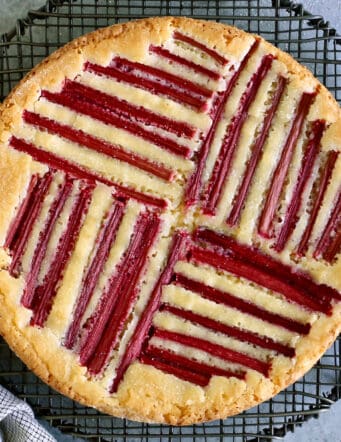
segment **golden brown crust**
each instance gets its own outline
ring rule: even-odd
[[[46,330],[41,330],[30,327],[20,328],[25,309],[19,305],[18,296],[22,289],[20,281],[15,284],[3,269],[0,273],[0,332],[12,348],[32,371],[55,389],[85,405],[93,406],[106,413],[137,420],[182,425],[227,417],[268,399],[303,375],[319,358],[341,331],[341,306],[336,306],[332,317],[322,317],[315,322],[309,335],[301,339],[297,347],[297,357],[293,362],[284,361],[279,358],[272,369],[272,381],[261,376],[248,375],[248,387],[244,382],[233,379],[213,378],[206,390],[136,362],[130,367],[116,395],[106,394],[103,385],[88,381],[85,369],[79,366],[74,356],[60,347],[55,337]],[[164,17],[143,20],[117,25],[80,37],[57,51],[32,70],[10,94],[1,108],[0,136],[2,160],[0,171],[0,190],[6,188],[5,197],[1,200],[0,213],[12,213],[20,197],[20,190],[27,182],[30,171],[37,166],[27,157],[8,152],[4,145],[8,138],[11,127],[19,125],[23,108],[30,109],[42,87],[57,88],[65,77],[72,78],[80,71],[85,58],[102,63],[108,62],[113,48],[119,53],[135,60],[140,60],[150,42],[157,43],[164,41],[173,29],[178,27],[200,38],[208,44],[223,53],[227,43],[232,41],[249,42],[255,37],[233,27],[216,23],[185,18]],[[327,149],[332,149],[340,139],[341,111],[335,100],[323,85],[317,82],[311,73],[282,51],[262,40],[265,49],[274,54],[288,68],[288,75],[297,78],[298,82],[308,88],[319,88],[318,107],[321,116],[330,123]],[[8,219],[0,214],[0,238],[6,233]],[[341,290],[341,281],[335,277],[334,286]],[[2,250],[1,263],[6,262],[6,255]],[[335,266],[335,276],[340,265],[340,259]],[[234,50],[239,53],[240,44],[236,44]]]

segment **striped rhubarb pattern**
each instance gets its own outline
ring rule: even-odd
[[[304,93],[299,102],[294,116],[292,125],[287,138],[279,161],[274,172],[270,186],[259,222],[258,230],[259,234],[266,238],[270,238],[273,234],[272,230],[273,222],[276,212],[278,204],[283,188],[285,180],[293,154],[295,148],[311,105],[317,93]]]
[[[197,156],[197,162],[196,169],[189,178],[186,187],[185,199],[187,206],[195,204],[198,200],[200,195],[202,184],[202,177],[206,163],[207,158],[216,134],[219,123],[222,119],[226,104],[238,80],[248,61],[259,45],[259,41],[255,40],[248,52],[244,57],[240,64],[239,68],[233,74],[231,78],[227,81],[225,91],[217,93],[217,94],[213,102],[211,113],[212,119],[211,125],[203,141]]]
[[[141,213],[136,223],[134,232],[127,250],[110,281],[98,307],[90,319],[90,326],[86,333],[83,344],[80,351],[80,360],[81,364],[87,366],[88,370],[93,374],[98,374],[103,368],[111,352],[118,342],[121,333],[139,293],[139,283],[148,260],[148,254],[151,247],[159,230],[160,220],[158,216],[152,213]]]
[[[145,204],[163,208],[167,207],[167,202],[163,200],[144,193],[139,192],[131,188],[116,184],[93,171],[85,168],[65,159],[62,157],[39,148],[33,144],[25,141],[25,140],[12,136],[10,142],[10,146],[16,150],[27,154],[37,161],[39,161],[47,165],[52,168],[59,169],[73,176],[78,179],[85,180],[96,181],[115,188],[116,195],[117,197],[130,198],[140,201]]]
[[[56,295],[58,284],[62,274],[66,267],[72,253],[75,247],[78,236],[91,199],[93,185],[87,185],[79,192],[70,215],[66,229],[58,244],[55,256],[45,277],[42,283],[35,288],[32,301],[33,310],[33,314],[31,318],[31,325],[42,327],[44,324],[52,307],[53,299]]]
[[[121,81],[139,88],[147,90],[158,95],[163,95],[169,98],[199,110],[205,110],[208,105],[208,101],[212,96],[213,92],[202,86],[196,83],[177,76],[157,68],[128,60],[120,57],[115,57],[109,67],[105,67],[91,63],[86,63],[85,70],[95,73],[99,75],[104,75],[113,78],[117,81]]]
[[[231,211],[227,220],[227,223],[232,227],[238,223],[251,183],[261,156],[262,150],[274,117],[277,110],[285,88],[286,80],[284,77],[279,77],[278,85],[273,97],[272,103],[266,114],[261,131],[253,146],[251,155],[246,167],[242,182],[237,194],[235,195]]]
[[[110,250],[116,238],[117,233],[123,217],[125,208],[125,204],[118,202],[114,202],[108,214],[103,226],[100,230],[96,239],[97,249],[83,279],[80,293],[76,308],[73,314],[73,319],[67,333],[64,343],[66,347],[70,349],[74,347],[79,332],[82,319],[87,308],[109,255]]]
[[[256,335],[245,330],[232,327],[215,320],[213,320],[201,315],[169,305],[164,305],[160,307],[162,311],[168,312],[185,320],[202,326],[208,329],[234,338],[238,340],[245,341],[260,347],[272,350],[288,357],[294,357],[295,353],[294,349],[279,343],[277,343],[268,337]]]
[[[183,136],[187,138],[193,138],[196,132],[196,128],[188,123],[182,121],[171,119],[163,115],[159,114],[141,106],[137,106],[127,101],[93,88],[84,84],[74,81],[66,80],[63,89],[64,93],[92,103],[96,105],[104,108],[125,119],[134,119],[137,123],[142,123],[149,126],[153,126],[175,134],[179,136]]]
[[[217,159],[212,172],[204,198],[203,210],[205,214],[214,215],[216,210],[217,205],[220,199],[224,184],[230,171],[232,159],[238,144],[243,125],[247,117],[249,108],[254,100],[261,85],[272,64],[273,58],[272,54],[264,56],[258,69],[255,74],[251,77],[246,90],[242,96],[240,102],[237,112],[229,125],[225,136]]]
[[[30,326],[48,327],[56,321],[56,307],[68,270],[78,267],[80,271],[68,307],[72,317],[65,319],[58,332],[65,350],[73,351],[91,379],[111,378],[110,394],[117,392],[131,363],[139,363],[205,388],[214,375],[245,380],[250,370],[269,378],[274,357],[295,358],[295,342],[309,334],[315,317],[331,314],[341,295],[335,288],[318,282],[308,273],[282,261],[282,251],[297,259],[307,256],[329,265],[333,264],[341,248],[341,192],[339,187],[330,185],[337,169],[338,150],[325,150],[323,138],[329,127],[328,121],[309,118],[318,90],[311,92],[300,91],[298,101],[293,97],[290,79],[273,55],[264,51],[261,40],[255,38],[239,60],[229,60],[216,49],[184,33],[175,30],[168,41],[147,46],[145,63],[116,55],[106,67],[86,60],[82,72],[52,91],[43,89],[36,105],[23,112],[21,130],[9,137],[9,148],[33,158],[32,170],[38,170],[36,162],[45,166],[46,173],[33,173],[20,200],[3,244],[9,255],[8,274],[23,281],[21,304],[31,311]],[[276,162],[269,155],[273,133],[276,140],[284,126],[288,128]],[[240,227],[253,223],[249,233],[261,248],[240,238]],[[257,185],[261,189],[252,220],[246,216]],[[257,119],[248,146],[242,146],[245,131],[255,115]],[[257,179],[270,157],[272,166],[267,173],[267,187]],[[232,187],[230,208],[221,204],[226,184]],[[295,109],[291,121],[286,121],[286,106],[291,101]],[[320,212],[332,199],[333,204],[325,219]],[[263,96],[260,110],[254,115],[253,104]],[[87,242],[87,251],[78,254],[85,237]],[[243,159],[243,172],[238,175],[238,163]]]
[[[339,152],[333,150],[328,152],[326,161],[323,169],[320,176],[314,184],[313,189],[311,196],[313,200],[313,204],[310,213],[307,224],[298,246],[296,252],[299,257],[303,256],[307,251],[309,244],[310,239],[315,223],[331,178],[337,160],[339,155]],[[317,193],[314,196],[314,191]],[[335,253],[336,255],[337,251],[336,249]]]
[[[52,173],[48,172],[40,179],[33,178],[30,184],[28,191],[29,191],[27,200],[23,202],[23,206],[19,209],[17,225],[13,226],[12,231],[9,232],[9,236],[7,239],[7,247],[11,250],[12,260],[9,269],[10,274],[13,276],[18,276],[20,269],[20,263],[35,222],[39,216],[45,198],[48,192],[49,187],[52,181]],[[33,187],[32,185],[35,180],[35,184]]]
[[[168,259],[160,276],[156,283],[150,296],[146,307],[142,313],[134,332],[133,336],[128,344],[126,351],[120,361],[116,371],[116,376],[110,390],[112,393],[117,391],[120,382],[130,364],[136,360],[139,356],[150,329],[153,317],[159,308],[162,292],[162,287],[170,282],[173,273],[173,269],[176,262],[182,258],[186,250],[186,244],[188,240],[188,236],[183,231],[177,231],[174,236],[172,244],[170,248]]]
[[[33,301],[39,273],[42,265],[53,230],[57,221],[72,190],[73,184],[73,180],[68,177],[67,176],[59,193],[55,199],[49,211],[48,219],[46,220],[44,229],[40,232],[39,241],[34,252],[30,271],[26,279],[26,285],[24,290],[24,294],[21,300],[22,304],[27,308],[33,308]]]
[[[188,290],[199,294],[204,298],[219,304],[234,308],[246,314],[259,318],[264,321],[286,329],[295,333],[306,335],[310,329],[310,325],[298,322],[284,316],[272,313],[251,303],[245,301],[237,297],[197,281],[188,278],[181,274],[175,274],[175,283],[180,286]]]
[[[54,93],[47,91],[42,91],[42,97],[56,104],[58,104],[68,108],[80,114],[83,114],[100,121],[106,124],[111,125],[124,130],[129,133],[152,143],[159,147],[181,156],[187,157],[191,154],[188,148],[179,144],[171,139],[158,134],[141,126],[131,122],[129,118],[122,118],[109,110],[87,100],[83,100],[75,95],[63,92],[59,93]]]
[[[179,378],[201,386],[206,386],[212,376],[235,377],[239,379],[245,379],[246,372],[240,371],[232,371],[209,365],[182,356],[170,351],[149,344],[140,357],[140,361],[145,364],[151,365]]]
[[[275,276],[286,280],[294,286],[306,292],[311,297],[316,299],[321,298],[321,304],[330,303],[332,299],[341,299],[340,294],[335,290],[324,285],[317,284],[305,273],[289,266],[265,254],[253,247],[240,244],[232,238],[206,228],[199,228],[195,233],[195,238],[220,248],[225,253],[235,255],[237,259],[253,262],[256,267],[262,268]]]
[[[203,339],[162,329],[156,329],[153,334],[154,337],[171,341],[190,347],[198,349],[204,349],[207,353],[220,358],[228,362],[239,364],[259,372],[265,376],[268,376],[270,368],[270,364],[255,358],[247,356],[246,354],[240,353],[222,346]]]
[[[318,154],[319,153],[321,140],[325,126],[325,122],[318,120],[313,123],[311,138],[302,160],[302,164],[292,198],[288,207],[283,224],[282,228],[278,236],[274,247],[277,252],[281,252],[283,249],[290,235],[293,230],[297,220],[298,211],[300,207],[302,195],[309,178]]]
[[[126,162],[131,165],[154,175],[167,181],[171,181],[173,177],[173,172],[165,167],[156,164],[135,154],[127,152],[120,147],[113,145],[69,126],[58,123],[47,118],[31,112],[25,111],[23,115],[24,121],[37,127],[41,130],[45,130],[50,133],[58,135],[72,142],[81,144],[83,146],[110,157]]]

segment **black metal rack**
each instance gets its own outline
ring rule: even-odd
[[[36,11],[30,11],[26,19],[20,20],[12,31],[0,37],[0,99],[4,98],[26,72],[56,49],[76,37],[100,27],[127,20],[158,15],[188,16],[215,20],[235,25],[243,29],[260,34],[307,66],[329,89],[341,103],[341,39],[321,16],[308,14],[301,5],[285,0],[191,0],[49,0],[45,6]],[[221,421],[185,427],[174,427],[163,425],[141,424],[107,416],[89,408],[84,407],[57,393],[39,380],[10,350],[4,342],[0,340],[0,382],[16,394],[30,403],[39,417],[45,419],[66,433],[78,436],[90,441],[107,441],[128,442],[157,441],[162,442],[179,440],[188,442],[249,441],[259,442],[281,439],[288,431],[292,431],[304,421],[325,411],[336,401],[341,398],[341,339],[339,338],[311,371],[297,382],[271,400],[237,416]]]

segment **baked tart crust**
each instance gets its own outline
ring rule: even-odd
[[[113,415],[141,421],[183,425],[226,417],[241,412],[275,395],[308,371],[338,335],[341,328],[340,187],[341,112],[335,100],[307,69],[261,38],[226,25],[192,19],[165,17],[120,24],[80,37],[54,53],[31,71],[2,104],[0,123],[0,263],[0,333],[28,367],[52,387],[75,400]]]

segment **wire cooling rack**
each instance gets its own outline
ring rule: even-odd
[[[340,103],[341,99],[341,39],[321,16],[308,14],[301,5],[281,0],[192,1],[182,0],[159,1],[149,0],[51,0],[38,11],[30,11],[26,19],[18,21],[15,29],[0,38],[0,95],[3,99],[26,72],[60,46],[76,37],[100,27],[127,20],[158,15],[188,16],[215,20],[235,25],[243,29],[260,34],[280,48],[290,53],[299,61],[304,64],[324,83]],[[10,350],[4,342],[0,340],[0,382],[20,397],[28,401],[33,407],[38,417],[47,420],[62,431],[95,442],[106,441],[125,442],[166,441],[207,442],[229,441],[238,442],[260,442],[282,438],[288,431],[292,431],[304,421],[325,411],[341,397],[341,339],[339,339],[307,375],[271,400],[235,417],[210,423],[185,427],[175,427],[160,425],[141,424],[107,416],[89,408],[84,407],[60,395],[39,380]]]

